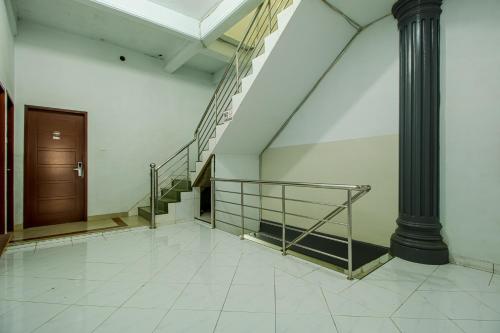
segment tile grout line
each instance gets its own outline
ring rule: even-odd
[[[242,252],[240,252],[240,254],[236,268],[232,278],[227,292],[222,306],[217,319],[216,323],[212,332],[215,333],[216,330],[226,302],[232,286],[241,261],[242,256]]]
[[[419,289],[430,277],[431,276],[436,272],[439,267],[440,266],[438,266],[434,268],[434,269],[413,291],[408,297],[406,297],[404,301],[398,306],[396,310],[393,311],[389,317],[392,318],[396,312],[397,313],[400,310],[402,306],[406,304],[406,303]],[[442,312],[438,310],[440,313]]]
[[[274,325],[274,329],[275,333],[277,332],[277,306],[276,287],[276,269],[273,265],[273,277],[274,295],[274,311],[274,316],[275,320]]]
[[[165,314],[158,322],[158,323],[152,331],[153,333],[157,330],[159,326],[166,317],[172,310],[175,305],[175,304],[184,292],[198,272],[199,272],[204,265],[209,259],[214,251],[215,247],[221,242],[219,241],[210,251],[208,256],[207,257],[200,265],[186,284],[179,294],[172,303],[172,304]],[[180,253],[179,251],[178,256]]]
[[[97,326],[96,325],[95,329],[91,331],[94,332],[100,327],[119,310],[123,308],[123,305],[135,295],[147,282],[145,282],[137,290],[118,307],[115,307],[117,308]],[[165,267],[169,265],[180,253],[179,251],[165,266]],[[162,317],[157,326],[156,326],[152,332],[156,329],[159,324],[163,319],[170,311],[171,308],[169,308],[166,314]],[[148,282],[152,280],[159,272],[156,272],[153,277],[150,278]],[[114,277],[115,277],[121,272],[127,268],[124,268],[124,269],[117,273]],[[141,260],[143,258],[140,258],[133,263],[135,263]],[[181,295],[184,290],[186,288],[187,284],[186,285],[181,292]],[[103,238],[107,241],[109,240],[103,236]],[[177,297],[174,302],[174,304],[177,299]],[[109,282],[110,280],[106,281]]]
[[[398,331],[398,332],[403,333],[400,328],[391,316],[389,319],[393,324],[394,326]]]
[[[319,288],[320,288],[323,298],[326,304],[332,320],[334,326],[337,332],[338,333],[339,333],[339,330],[335,321],[333,313],[328,302],[324,293],[323,287],[320,286]]]

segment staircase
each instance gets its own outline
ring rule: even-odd
[[[159,198],[156,202],[155,209],[155,215],[163,215],[169,213],[169,204],[181,202],[181,196],[183,192],[192,192],[191,181],[184,179],[179,179],[175,180],[172,180],[169,186],[160,188],[160,194]],[[138,215],[142,217],[151,222],[151,206],[147,206],[143,207],[138,207]]]
[[[146,217],[154,224],[155,216],[169,214],[169,205],[177,205],[183,194],[177,184],[181,182],[186,184],[184,192],[189,191],[192,184],[196,184],[211,156],[217,154],[251,154],[258,155],[279,129],[294,110],[307,95],[317,80],[331,66],[331,61],[341,53],[348,42],[359,31],[342,14],[330,8],[325,0],[265,0],[257,8],[244,36],[240,42],[195,131],[193,140],[158,167],[153,164],[151,170],[151,195],[149,207],[146,203],[138,209],[139,215]],[[190,152],[195,152],[191,159]],[[178,173],[179,167],[183,173]]]

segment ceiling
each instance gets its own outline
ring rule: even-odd
[[[26,20],[67,32],[85,36],[94,39],[98,39],[148,55],[168,60],[173,57],[192,41],[165,28],[120,14],[115,11],[107,10],[97,6],[90,6],[83,2],[76,0],[13,0],[20,21]],[[192,66],[198,70],[213,73],[225,67],[226,63],[219,59],[215,59],[207,55],[200,54]],[[183,1],[193,4],[196,0]],[[170,1],[179,3],[182,1]]]
[[[209,12],[219,4],[223,0],[148,0],[161,5],[190,17],[200,20],[206,16]]]

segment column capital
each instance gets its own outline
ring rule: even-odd
[[[441,7],[442,3],[442,0],[399,0],[393,5],[392,9],[392,13],[394,17],[398,20],[400,26],[419,18],[426,18],[439,17],[442,11]]]

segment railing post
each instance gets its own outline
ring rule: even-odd
[[[190,160],[190,149],[188,145],[187,150],[187,165],[186,169],[187,173],[186,175],[187,177],[187,181],[189,181],[189,180],[190,174],[189,176],[190,170],[190,166],[189,168]]]
[[[240,76],[239,69],[239,50],[236,50],[236,56],[235,60],[236,60],[235,64],[236,68],[236,93],[240,92],[239,91],[239,80]]]
[[[348,217],[347,226],[348,250],[348,279],[351,280],[353,279],[352,264],[353,259],[352,256],[352,191],[348,189],[347,196],[347,219]]]
[[[214,229],[215,229],[215,188],[215,181],[213,177],[211,180],[211,228]]]
[[[218,124],[218,113],[219,115],[218,110],[218,87],[215,92],[215,126],[219,125]]]
[[[268,10],[269,26],[269,34],[273,33],[272,32],[272,15],[271,4],[271,0],[268,0]],[[279,8],[278,9],[279,11]]]
[[[242,233],[240,237],[240,239],[244,239],[245,230],[244,221],[244,184],[245,183],[241,182],[240,189],[241,193],[240,196],[241,214],[241,223]]]
[[[285,185],[282,185],[282,255],[285,256],[286,256],[286,219],[285,200],[286,202],[285,195]]]
[[[150,166],[150,205],[151,209],[150,224],[150,228],[155,230],[156,226],[156,216],[155,212],[156,212],[157,190],[157,174],[156,167],[155,163],[151,163]]]
[[[200,140],[199,131],[197,130],[195,134],[196,142],[197,142],[196,161],[199,161],[200,159]]]

